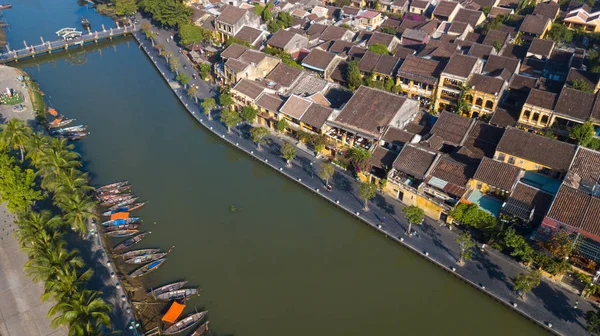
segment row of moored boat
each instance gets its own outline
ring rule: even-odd
[[[52,121],[48,123],[48,129],[50,134],[54,136],[61,137],[72,141],[79,140],[85,137],[90,134],[87,130],[87,126],[83,125],[69,126],[75,119],[66,118],[62,115],[59,115],[57,111],[53,108],[49,108],[48,111],[49,114],[55,118]]]

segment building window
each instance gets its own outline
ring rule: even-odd
[[[509,156],[508,163],[514,165],[516,160],[515,159],[515,158],[511,156],[510,158]]]
[[[477,189],[481,189],[482,187],[482,183],[480,182],[478,182],[476,186]]]
[[[536,112],[537,113],[534,113],[532,118],[532,122],[537,122],[539,119],[540,114]]]
[[[483,104],[483,99],[481,98],[477,98],[476,102],[474,103],[478,106],[482,106]]]
[[[485,104],[485,107],[488,109],[493,109],[494,102],[490,100],[487,100]]]
[[[541,123],[545,125],[548,124],[549,118],[547,115],[543,115],[541,119]]]
[[[523,114],[522,119],[529,120],[531,113],[531,111],[527,110],[525,110]]]
[[[540,170],[539,170],[541,174],[545,175],[550,176],[550,170],[548,168],[544,167]]]
[[[499,161],[504,162],[505,160],[505,154],[501,153],[502,154],[499,154],[497,158]]]

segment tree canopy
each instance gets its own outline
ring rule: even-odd
[[[454,209],[450,211],[449,215],[455,220],[465,225],[473,227],[483,231],[489,230],[493,228],[497,225],[497,221],[495,217],[485,211],[480,209],[476,204],[472,204],[460,203]]]
[[[203,29],[191,23],[187,23],[179,26],[179,34],[182,44],[186,46],[189,45],[202,42],[206,39],[207,35]]]
[[[133,14],[138,11],[138,7],[136,1],[137,0],[116,0],[115,3],[115,10],[116,14],[121,15],[129,15]]]
[[[267,128],[263,127],[253,127],[250,132],[252,139],[257,145],[259,149],[262,144],[266,143],[266,141],[265,137],[269,134],[269,130]]]
[[[289,162],[295,158],[297,152],[295,147],[290,143],[290,142],[286,141],[282,144],[281,149],[281,157]]]
[[[588,311],[586,314],[586,320],[587,324],[586,328],[589,333],[593,335],[600,335],[600,310],[596,309],[594,310]]]
[[[229,132],[231,128],[232,127],[236,125],[242,121],[242,119],[238,113],[234,110],[233,110],[226,108],[221,111],[220,121],[221,120],[227,127]]]
[[[582,124],[579,124],[573,127],[570,132],[569,137],[574,140],[579,144],[585,147],[589,146],[593,139],[595,134],[594,126],[591,120],[589,120]]]
[[[252,123],[255,120],[258,113],[258,112],[259,111],[251,106],[247,105],[242,108],[241,113],[242,118],[248,122]]]
[[[190,18],[192,14],[192,9],[188,7],[180,0],[140,0],[139,3],[141,9],[151,15],[153,19],[163,25],[175,27],[176,26],[180,26],[190,22]]]
[[[462,264],[466,260],[471,260],[473,255],[473,249],[476,245],[475,241],[472,238],[470,233],[465,232],[455,238],[455,240],[458,244],[460,249],[459,263]]]
[[[388,55],[389,53],[387,46],[383,44],[379,43],[374,43],[368,47],[368,50],[375,53],[384,55]]]
[[[348,88],[351,90],[356,90],[362,83],[362,78],[361,73],[358,66],[358,62],[355,60],[348,62],[347,71],[347,80]]]
[[[412,224],[421,224],[421,223],[424,219],[424,211],[420,208],[416,206],[413,205],[405,207],[402,211],[407,220]]]
[[[321,163],[317,171],[318,176],[325,181],[328,186],[328,180],[332,178],[335,172],[335,168],[334,167],[331,163],[327,162],[322,162],[324,163]]]
[[[519,274],[514,281],[514,290],[520,293],[521,297],[525,298],[526,294],[528,293],[540,284],[542,274],[540,270],[535,269],[528,272]]]
[[[15,163],[14,159],[4,152],[0,154],[0,200],[7,203],[7,207],[9,211],[18,213],[25,211],[31,207],[35,201],[43,199],[41,191],[35,189],[35,172],[31,169],[23,169]]]
[[[556,42],[563,42],[568,43],[572,41],[573,37],[573,32],[564,25],[565,24],[554,23],[551,28],[548,32],[546,36],[550,39]]]
[[[361,198],[363,198],[365,202],[364,209],[368,211],[368,201],[376,196],[377,188],[376,184],[370,183],[361,183],[359,189],[359,193]]]

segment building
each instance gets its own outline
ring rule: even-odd
[[[277,32],[270,37],[267,41],[267,47],[279,49],[291,54],[300,50],[308,48],[308,38],[304,36],[294,32],[287,30],[282,29]]]
[[[509,164],[484,157],[480,163],[473,177],[469,183],[471,188],[480,191],[485,194],[491,194],[502,199],[507,198],[510,194],[523,174],[519,168]]]
[[[331,73],[337,65],[342,59],[342,58],[332,53],[315,48],[302,60],[302,66],[322,74],[323,78],[328,78]]]
[[[412,14],[428,16],[428,15],[433,7],[432,5],[432,1],[430,0],[412,0],[409,6],[409,13]]]
[[[493,114],[499,104],[504,92],[508,88],[508,83],[503,79],[496,77],[487,76],[479,74],[474,74],[469,81],[470,88],[468,98],[471,98],[470,102],[470,108],[469,117],[478,118],[485,115],[489,117]]]
[[[383,18],[380,12],[366,10],[358,14],[353,22],[353,24],[359,28],[359,29],[363,29],[369,31],[375,31],[383,22]]]
[[[593,12],[587,4],[583,4],[575,8],[568,12],[566,16],[563,20],[566,26],[570,28],[575,30],[580,29],[587,32],[600,32],[600,11]]]
[[[393,35],[379,32],[373,32],[367,41],[365,45],[370,46],[376,44],[380,44],[385,45],[390,53],[394,51],[401,43],[399,39]]]
[[[542,129],[550,126],[551,124],[554,108],[556,104],[558,96],[557,94],[532,88],[524,104],[519,117],[519,122],[523,128],[532,129]]]
[[[525,19],[524,19],[519,28],[519,36],[526,42],[531,42],[535,37],[540,38],[544,38],[546,34],[551,28],[551,19],[541,15],[526,15]]]
[[[452,111],[456,110],[458,101],[461,97],[462,90],[467,89],[464,86],[470,79],[473,74],[481,72],[484,63],[476,57],[459,54],[456,54],[452,56],[442,72],[440,76],[440,81],[436,96],[435,105],[434,109],[437,111],[442,110]]]
[[[462,8],[458,2],[450,1],[440,1],[433,11],[433,17],[441,21],[453,22],[453,21],[457,14],[460,8]]]
[[[229,37],[233,37],[245,26],[247,26],[258,29],[260,28],[260,18],[252,11],[243,9],[229,5],[227,5],[221,9],[221,13],[215,20],[215,25],[218,40],[222,42],[226,41]]]
[[[259,52],[237,44],[232,44],[220,54],[223,60],[222,69],[217,70],[217,77],[225,84],[234,84],[243,79],[248,79],[253,80],[265,78],[280,62],[278,58]]]
[[[402,92],[406,94],[410,98],[417,99],[422,106],[429,106],[435,97],[440,75],[445,66],[445,63],[431,59],[426,59],[411,55],[407,57],[398,70],[396,83],[401,87]]]
[[[242,41],[248,42],[250,46],[254,48],[258,48],[262,45],[266,38],[268,32],[247,26],[243,26],[239,31],[234,37]]]

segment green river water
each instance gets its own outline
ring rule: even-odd
[[[165,265],[144,280],[150,287],[181,279],[202,288],[202,295],[189,301],[188,310],[205,308],[210,311],[211,329],[218,335],[255,336],[345,335],[536,335],[544,333],[537,326],[377,233],[345,213],[227,145],[197,124],[186,112],[132,39],[122,38],[81,52],[73,51],[20,64],[40,85],[49,103],[61,113],[89,126],[90,136],[77,144],[85,159],[85,168],[92,174],[94,185],[129,179],[139,197],[151,203],[137,213],[144,219],[143,229],[153,231],[138,247],[176,247]],[[92,27],[112,22],[72,0],[19,0],[4,15],[11,27],[7,34],[11,47],[20,47],[23,40],[36,43],[41,35],[47,40],[55,38],[54,32],[63,27],[78,27],[82,15],[90,19]],[[242,210],[230,212],[232,205]]]

